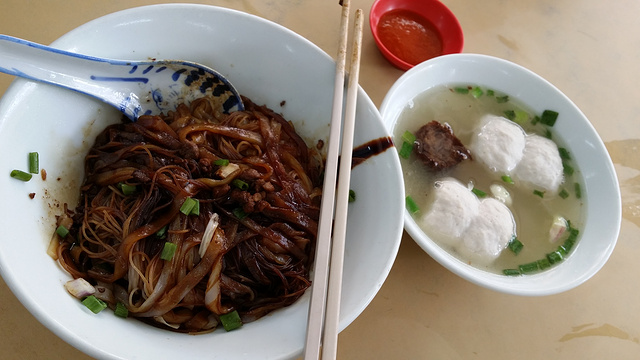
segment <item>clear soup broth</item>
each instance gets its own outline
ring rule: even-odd
[[[563,142],[553,131],[553,127],[542,123],[538,114],[534,114],[522,104],[514,102],[507,94],[500,94],[481,87],[455,84],[430,89],[419,95],[404,108],[394,130],[394,142],[400,152],[403,142],[403,135],[407,130],[413,134],[423,125],[433,120],[449,124],[457,138],[468,148],[474,129],[483,115],[490,114],[502,116],[518,123],[528,135],[534,133],[550,138],[558,145],[565,170],[563,182],[557,195],[542,196],[516,183],[510,184],[501,179],[501,175],[491,171],[477,161],[465,160],[452,169],[435,173],[426,167],[414,153],[401,160],[407,196],[411,197],[419,209],[413,216],[421,227],[420,217],[429,207],[429,195],[438,179],[452,177],[464,184],[472,184],[475,188],[484,190],[490,196],[489,188],[493,184],[499,184],[509,191],[512,201],[509,207],[515,220],[517,238],[524,246],[517,254],[507,247],[491,265],[481,265],[461,256],[456,250],[433,239],[453,255],[473,266],[498,274],[510,274],[504,269],[524,269],[519,273],[534,273],[552,268],[559,258],[552,256],[559,251],[562,258],[571,255],[559,249],[570,231],[557,242],[550,242],[550,229],[556,216],[560,216],[569,221],[571,227],[575,232],[573,240],[577,241],[576,235],[582,227],[585,208],[581,194],[582,176],[571,159],[570,149],[565,148]],[[541,265],[536,269],[520,267],[537,262]],[[558,114],[558,121],[562,121],[562,114]],[[553,259],[549,265],[549,253]]]

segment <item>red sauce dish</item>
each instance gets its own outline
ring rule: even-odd
[[[463,47],[464,39],[461,26],[454,14],[443,4],[437,0],[376,0],[372,6],[369,18],[372,34],[381,53],[394,65],[403,70],[407,70],[420,63],[434,57],[442,55],[461,52]]]

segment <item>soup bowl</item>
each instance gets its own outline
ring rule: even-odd
[[[439,263],[462,278],[484,287],[504,293],[531,296],[555,294],[574,288],[587,280],[599,271],[608,259],[616,244],[621,222],[621,204],[619,187],[611,159],[602,141],[589,121],[573,102],[553,85],[531,71],[511,62],[490,56],[474,54],[452,54],[435,58],[422,63],[403,74],[391,88],[382,102],[380,109],[384,124],[392,133],[404,109],[416,100],[417,96],[430,89],[441,86],[477,85],[507,95],[538,115],[548,108],[560,113],[553,128],[553,137],[566,146],[583,177],[582,194],[584,213],[583,225],[576,245],[564,260],[543,271],[512,276],[487,271],[470,265],[442,247],[423,231],[409,211],[405,209],[405,229],[418,245]],[[397,144],[402,143],[402,139],[394,139]]]
[[[0,107],[0,167],[6,176],[0,177],[2,196],[0,224],[6,230],[0,240],[0,271],[7,284],[17,297],[36,318],[61,338],[94,358],[105,359],[203,358],[212,359],[290,359],[300,355],[304,344],[309,300],[309,290],[295,303],[230,332],[220,328],[209,334],[193,335],[176,333],[154,327],[131,318],[123,319],[106,310],[94,315],[63,288],[71,277],[45,252],[65,203],[75,208],[83,175],[84,158],[96,135],[106,126],[120,121],[121,113],[98,100],[49,85],[17,79],[3,96]],[[259,105],[264,104],[291,121],[309,145],[328,138],[331,113],[335,63],[332,58],[306,39],[279,25],[256,16],[224,8],[202,5],[172,4],[134,8],[102,17],[79,27],[54,42],[53,47],[94,56],[128,60],[167,59],[186,59],[210,66],[225,76],[240,93]],[[348,222],[339,328],[343,329],[361,313],[379,290],[388,274],[397,253],[402,233],[402,177],[395,150],[391,148],[353,168],[351,186],[358,199],[350,205]],[[354,146],[389,136],[373,103],[363,90],[359,88]],[[38,174],[26,183],[8,176],[13,169],[26,170],[28,152],[38,152],[42,169],[46,170],[46,180]]]

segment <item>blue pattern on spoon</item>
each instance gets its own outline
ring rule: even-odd
[[[108,59],[74,53],[0,34],[0,72],[63,87],[95,97],[117,108],[134,122],[140,115],[154,115],[174,110],[179,103],[189,103],[198,98],[208,95],[214,98],[218,107],[217,112],[224,114],[244,109],[240,95],[229,81],[214,70],[197,63],[178,60],[140,61],[131,61]]]

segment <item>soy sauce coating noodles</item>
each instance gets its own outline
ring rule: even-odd
[[[108,127],[98,136],[85,161],[85,178],[78,207],[59,218],[58,223],[68,223],[70,232],[61,242],[57,250],[59,262],[74,278],[83,277],[97,287],[96,295],[113,307],[119,302],[128,307],[129,315],[161,327],[192,333],[210,331],[218,325],[220,315],[237,310],[243,322],[253,321],[276,309],[290,305],[298,299],[310,285],[309,272],[314,249],[321,192],[322,159],[302,139],[282,116],[245,98],[246,110],[217,118],[212,115],[213,98],[202,98],[165,116],[143,116],[135,123],[125,121]],[[181,207],[188,197],[199,201],[199,211],[183,214]],[[161,255],[166,241],[175,244],[176,250],[170,260],[162,260]]]

